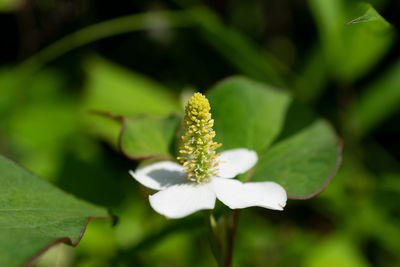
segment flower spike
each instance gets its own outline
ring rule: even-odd
[[[185,107],[185,111],[184,124],[185,132],[182,138],[182,144],[179,151],[180,155],[177,159],[182,165],[186,167],[185,172],[187,172],[189,180],[199,183],[208,182],[209,177],[217,176],[217,168],[219,163],[217,159],[219,155],[215,151],[221,144],[214,142],[215,133],[212,128],[214,123],[214,119],[211,119],[210,106],[209,102],[205,96],[200,93],[195,93],[188,102]]]

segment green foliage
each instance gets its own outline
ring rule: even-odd
[[[366,267],[370,266],[360,254],[360,253],[345,237],[335,236],[322,241],[319,246],[315,247],[311,252],[305,266],[310,267],[317,267],[321,266],[332,267],[338,266],[349,267]]]
[[[122,152],[128,157],[132,159],[143,159],[153,157],[169,158],[175,154],[174,146],[176,148],[177,131],[180,124],[180,118],[177,116],[172,116],[162,119],[145,116],[138,116],[140,117],[126,118],[123,120],[123,124],[119,140],[119,146]]]
[[[390,24],[384,19],[368,4],[358,4],[360,5],[349,4],[342,0],[329,0],[325,1],[313,0],[309,0],[310,7],[317,23],[323,49],[329,70],[334,78],[346,82],[351,82],[368,72],[385,54],[394,42],[394,31]]]
[[[358,134],[363,135],[367,134],[368,132],[376,127],[391,115],[400,109],[400,61],[389,68],[389,70],[378,80],[370,84],[365,88],[360,96],[360,98],[354,106],[352,112],[352,122],[356,129],[352,129]]]
[[[184,27],[188,25],[186,14],[182,14],[178,11],[159,10],[161,11],[155,11],[129,15],[112,19],[91,25],[78,30],[64,37],[38,52],[22,63],[19,67],[20,70],[23,75],[29,75],[41,69],[45,65],[72,50],[93,42],[112,36],[119,35],[126,33],[144,30],[149,30],[166,29],[172,26],[175,27]],[[3,6],[10,8],[18,6],[4,5],[4,3],[10,4],[14,1],[16,4],[23,0],[1,0],[3,4],[0,1],[0,13]]]
[[[106,217],[108,214],[106,210],[77,199],[61,191],[45,181],[23,169],[4,157],[0,155],[0,178],[2,187],[0,189],[0,208],[1,212],[0,221],[0,265],[5,266],[18,266],[33,258],[35,255],[44,250],[50,245],[62,242],[66,242],[75,246],[80,240],[87,223],[90,218]]]
[[[208,7],[198,5],[200,1],[156,1],[116,4],[111,8],[94,2],[84,6],[74,3],[66,9],[57,1],[38,0],[20,5],[22,1],[0,0],[0,17],[8,25],[3,32],[2,60],[12,65],[0,67],[0,152],[77,196],[108,207],[120,218],[114,228],[106,221],[93,221],[78,248],[65,245],[45,254],[45,259],[37,263],[38,267],[56,266],[61,262],[66,266],[204,266],[215,265],[205,236],[200,213],[178,221],[167,221],[154,213],[144,200],[151,192],[133,182],[127,171],[137,164],[123,157],[117,147],[123,116],[129,130],[120,136],[122,151],[131,156],[157,153],[170,158],[176,146],[173,128],[179,123],[167,116],[181,111],[176,92],[171,92],[171,88],[195,88],[202,91],[226,76],[240,74],[265,84],[238,76],[218,83],[209,93],[217,135],[225,149],[243,146],[258,150],[259,162],[253,173],[253,181],[273,180],[283,185],[291,198],[308,198],[325,186],[338,163],[340,145],[330,125],[294,100],[305,101],[315,113],[328,118],[344,139],[345,147],[343,165],[323,193],[308,201],[288,201],[283,213],[254,208],[241,211],[233,262],[234,266],[311,266],[397,266],[400,261],[399,199],[400,195],[398,140],[399,75],[398,40],[395,33],[398,21],[395,1],[375,0],[356,6],[355,1],[335,0],[283,1],[223,1]],[[0,183],[0,227],[9,227],[0,231],[0,266],[10,266],[4,260],[25,262],[60,238],[69,237],[72,243],[76,242],[89,216],[106,216],[106,211],[78,201],[22,170],[23,175],[9,180],[13,185],[26,176],[45,184],[27,183],[19,194],[6,182]],[[49,205],[52,209],[38,211],[10,212],[3,207],[18,204],[29,206]],[[214,214],[219,225],[226,219],[224,207],[218,207]],[[66,200],[46,198],[47,189],[63,196]],[[34,52],[33,56],[15,68],[16,60]],[[81,10],[72,16],[58,16],[59,11]],[[0,158],[1,180],[5,177],[3,164],[16,165]],[[154,4],[162,10],[128,14],[147,9]],[[282,39],[291,49],[275,44]],[[120,11],[128,16],[111,18]],[[41,50],[34,50],[44,44],[51,44]],[[379,13],[386,16],[392,27]],[[74,19],[66,24],[66,17]],[[112,19],[99,22],[104,17]],[[12,202],[4,200],[13,196]]]
[[[369,4],[363,3],[362,6],[363,9],[366,10],[363,15],[345,24],[348,25],[357,23],[370,22],[375,21],[379,22],[382,26],[387,25],[385,26],[389,26],[388,22]]]
[[[120,115],[132,115],[140,113],[147,113],[153,115],[164,115],[179,110],[178,102],[172,96],[168,89],[152,80],[143,76],[119,67],[103,59],[97,57],[92,59],[86,63],[85,68],[87,76],[85,103],[88,109],[104,111]]]
[[[222,150],[240,147],[244,147],[258,151],[260,158],[255,168],[253,180],[258,181],[276,181],[286,189],[289,197],[294,198],[308,198],[321,191],[335,172],[340,161],[341,153],[338,138],[329,124],[316,118],[306,109],[295,103],[290,104],[292,100],[289,94],[245,78],[238,77],[226,80],[216,85],[208,94],[212,108],[212,112],[215,122],[216,139],[223,144]]]
[[[3,12],[9,12],[13,11],[19,7],[23,2],[23,0],[0,0],[0,13]]]
[[[163,86],[143,76],[121,68],[103,59],[97,57],[92,59],[86,63],[86,69],[87,79],[83,104],[83,116],[89,130],[93,133],[105,139],[111,144],[116,145],[120,128],[120,124],[113,119],[106,116],[97,116],[89,111],[99,111],[115,115],[133,116],[138,114],[161,115],[167,115],[181,110],[177,99]]]
[[[328,78],[329,71],[325,64],[325,58],[322,49],[318,47],[319,48],[313,48],[309,54],[299,74],[293,82],[293,92],[297,98],[304,101],[309,103],[314,101],[320,97],[328,83]]]
[[[271,87],[243,77],[233,77],[219,83],[211,89],[207,95],[209,99],[211,107],[211,112],[215,122],[214,129],[216,133],[216,141],[222,143],[224,150],[240,147],[244,147],[261,152],[267,148],[278,135],[284,123],[285,114],[291,100],[290,95],[283,91],[276,90]]]
[[[287,192],[289,198],[298,199],[311,198],[317,193],[321,192],[330,180],[335,174],[340,163],[341,154],[340,145],[337,137],[329,124],[322,120],[317,120],[284,140],[279,141],[268,149],[260,158],[259,163],[256,167],[253,180],[258,181],[268,180],[277,182],[284,187]]]
[[[205,7],[204,7],[191,10],[190,11],[189,15],[204,37],[209,45],[213,46],[219,53],[229,61],[242,73],[254,79],[260,80],[275,85],[283,86],[284,82],[281,77],[280,71],[281,65],[270,55],[264,53],[260,56],[261,49],[243,34],[224,25],[213,11]]]
[[[2,122],[0,126],[1,133],[8,138],[8,142],[5,146],[15,149],[10,151],[10,155],[18,155],[20,164],[44,177],[49,178],[54,176],[58,168],[62,163],[67,145],[74,137],[78,131],[78,112],[76,103],[73,95],[66,94],[62,90],[65,86],[65,81],[59,73],[53,70],[47,69],[43,70],[21,82],[19,74],[15,68],[12,68],[1,71],[0,78],[2,97],[0,101],[0,118]],[[54,127],[55,123],[59,126]]]
[[[292,100],[289,94],[243,77],[233,77],[219,83],[209,91],[208,96],[212,109],[212,115],[215,122],[216,140],[223,144],[221,150],[244,147],[257,151],[260,156],[253,179],[257,181],[276,181],[286,189],[289,197],[302,199],[311,197],[323,189],[335,173],[340,162],[341,148],[337,137],[329,124],[312,116],[304,107],[298,108],[295,104],[290,105]],[[167,157],[171,155],[171,147],[174,143],[179,119],[175,117],[170,117],[163,120],[145,117],[140,117],[135,119],[126,119],[121,133],[120,148],[129,158],[147,158],[151,156],[162,156]],[[273,143],[279,137],[278,141]]]

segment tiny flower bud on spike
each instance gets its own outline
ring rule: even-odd
[[[214,122],[211,118],[210,105],[206,97],[200,93],[195,93],[188,102],[185,107],[184,127],[185,132],[182,138],[182,144],[179,151],[181,155],[176,159],[187,168],[185,170],[188,174],[188,179],[199,183],[208,182],[208,178],[213,176],[217,173],[218,159],[217,161],[218,154],[214,151],[222,145],[212,141],[215,136],[215,133],[212,128]]]

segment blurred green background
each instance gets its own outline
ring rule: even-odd
[[[368,1],[387,22],[381,18],[367,5],[359,6],[356,1],[334,0],[272,0],[268,1],[250,0],[181,1],[177,0],[119,1],[61,0],[0,0],[0,21],[2,28],[0,49],[0,152],[67,191],[81,198],[109,208],[120,219],[114,227],[108,221],[92,221],[77,248],[60,245],[51,249],[37,262],[38,266],[216,266],[206,239],[201,213],[182,220],[166,220],[151,209],[147,200],[148,191],[129,176],[127,171],[138,164],[120,155],[116,145],[119,128],[119,122],[92,111],[105,111],[109,115],[132,115],[143,113],[162,115],[181,111],[181,102],[194,90],[205,91],[218,81],[234,74],[240,74],[288,90],[300,101],[311,107],[316,113],[332,122],[345,143],[342,165],[337,175],[322,194],[308,201],[289,201],[283,213],[256,208],[244,210],[241,217],[234,256],[234,266],[400,266],[400,53],[398,37],[400,2],[396,0],[374,0]],[[344,25],[365,14],[371,21]]]

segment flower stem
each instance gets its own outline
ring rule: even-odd
[[[223,249],[222,246],[223,246],[222,241],[219,235],[218,234],[217,223],[214,217],[211,212],[211,211],[206,210],[208,211],[204,211],[204,215],[206,226],[207,224],[207,229],[208,237],[210,245],[213,255],[217,262],[219,266],[223,266],[222,261],[223,257],[221,257]]]
[[[226,255],[224,266],[227,267],[231,267],[232,265],[233,252],[236,234],[237,232],[238,223],[239,219],[240,211],[241,210],[235,209],[232,213],[230,220],[227,238]]]
[[[236,209],[232,211],[231,215],[227,214],[223,215],[219,218],[217,222],[214,217],[210,211],[204,211],[204,216],[207,227],[208,237],[213,255],[217,262],[219,267],[231,267],[233,263],[233,253],[238,224],[240,212],[241,211]]]

